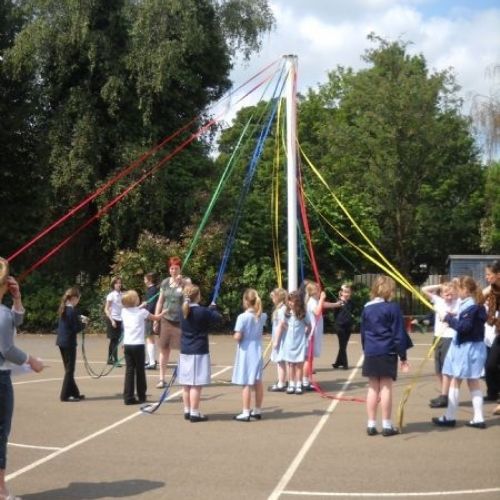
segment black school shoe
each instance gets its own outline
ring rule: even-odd
[[[486,425],[484,421],[482,422],[478,422],[470,421],[465,423],[466,426],[479,429],[485,429],[486,427]]]
[[[384,437],[388,437],[400,434],[400,431],[397,429],[393,427],[389,428],[383,428],[382,430],[382,434]]]
[[[125,400],[124,403],[126,405],[136,405],[140,404],[140,402],[139,400],[134,398],[135,399]]]
[[[208,416],[206,416],[201,414],[199,415],[190,415],[190,417],[189,419],[191,423],[203,422],[208,421]]]
[[[456,423],[456,420],[449,420],[444,416],[440,417],[436,417],[432,418],[432,423],[438,426],[443,427],[455,427]]]
[[[429,406],[432,408],[446,408],[448,405],[448,396],[446,395],[441,395],[436,398],[430,400]]]
[[[378,435],[378,431],[377,431],[376,427],[367,427],[367,435],[370,436],[374,436]]]

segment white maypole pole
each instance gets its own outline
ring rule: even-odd
[[[287,127],[287,203],[288,263],[288,291],[294,291],[298,289],[298,272],[297,265],[298,261],[297,252],[297,175],[296,177],[297,167],[296,142],[297,137],[296,100],[297,56],[293,55],[284,56],[288,73],[286,93]]]

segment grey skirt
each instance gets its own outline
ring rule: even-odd
[[[211,378],[211,369],[210,354],[193,355],[187,354],[180,354],[179,359],[179,368],[178,383],[181,385],[197,386],[210,384]]]

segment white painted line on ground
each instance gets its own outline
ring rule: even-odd
[[[277,500],[283,492],[297,470],[306,455],[326,423],[331,413],[332,413],[339,402],[339,400],[333,400],[315,427],[282,477],[273,491],[268,498],[268,500]],[[358,361],[355,368],[342,386],[339,396],[342,396],[348,387],[358,371],[358,369],[362,366],[363,356],[361,356]]]
[[[6,476],[4,480],[8,481],[18,477],[23,474],[30,471],[39,466],[44,464],[61,455],[109,431],[114,429],[127,422],[139,416],[144,415],[140,410],[131,415],[79,440],[74,442],[67,446],[59,449],[43,458],[36,461]],[[212,377],[215,377],[232,368],[232,366],[226,366],[226,367],[213,375]],[[167,400],[172,399],[183,393],[181,389],[167,398]]]
[[[47,450],[51,451],[54,450],[59,450],[62,448],[58,447],[39,446],[33,445],[29,445],[16,443],[8,442],[8,445],[13,447],[26,448],[32,449]]]
[[[320,492],[287,490],[282,492],[283,495],[305,496],[310,497],[316,496],[327,497],[380,497],[384,498],[393,497],[403,498],[412,497],[443,496],[475,495],[480,494],[495,493],[500,492],[500,487],[495,488],[476,489],[449,491],[419,492],[397,492],[399,493],[389,492],[374,493],[364,492]]]

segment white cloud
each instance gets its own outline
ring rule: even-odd
[[[487,66],[500,62],[500,7],[480,10],[481,2],[468,3],[464,8],[459,2],[445,2],[434,0],[353,0],[349,2],[333,2],[329,0],[272,0],[271,5],[277,20],[277,30],[264,41],[263,49],[243,72],[247,75],[253,73],[269,62],[285,54],[293,53],[298,55],[299,61],[298,86],[301,91],[326,81],[326,73],[339,65],[348,66],[358,69],[366,65],[361,58],[366,49],[373,47],[366,37],[371,31],[389,40],[401,40],[412,42],[408,49],[412,53],[423,53],[430,69],[439,71],[453,66],[458,82],[463,87],[462,94],[465,98],[475,93],[488,93],[491,82],[484,77]],[[243,68],[239,64],[233,74],[233,80],[238,82]],[[434,14],[439,7],[440,15]]]

